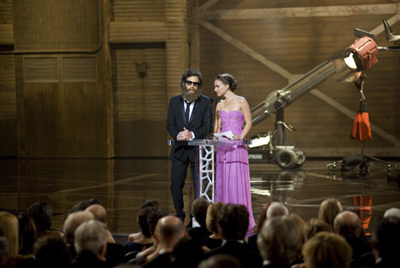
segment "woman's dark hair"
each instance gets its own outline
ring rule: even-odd
[[[147,207],[140,209],[137,216],[137,220],[140,227],[142,233],[145,237],[150,238],[151,238],[152,234],[148,220],[149,215],[150,215],[158,210],[153,207]]]
[[[54,214],[52,207],[48,203],[42,202],[37,202],[33,204],[28,208],[27,213],[30,217],[32,217],[36,225],[38,231],[42,231],[50,229],[50,228],[52,224],[51,218]]]
[[[215,80],[218,80],[222,82],[223,84],[228,85],[229,85],[229,87],[232,92],[235,91],[238,84],[238,81],[231,75],[227,73],[223,73],[225,74],[218,74],[215,78]]]

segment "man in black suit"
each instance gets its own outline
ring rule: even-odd
[[[202,87],[203,83],[201,73],[195,69],[187,69],[183,74],[180,82],[181,90],[181,94],[171,98],[169,103],[167,125],[168,132],[175,141],[189,141],[195,139],[203,139],[212,131],[213,117],[212,100],[202,94]],[[185,182],[188,166],[190,164],[191,171],[194,190],[196,194],[196,170],[195,170],[197,154],[197,150],[196,146],[189,146],[177,143],[173,145],[170,157],[172,161],[171,170],[171,191],[176,212],[176,216],[184,221],[185,213],[183,210],[184,205],[182,192]]]

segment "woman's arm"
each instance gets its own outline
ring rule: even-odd
[[[244,116],[244,120],[245,126],[242,131],[241,133],[241,137],[244,138],[249,132],[252,126],[252,121],[251,112],[247,101],[244,97],[240,99],[241,109],[242,112]]]
[[[217,104],[216,109],[215,115],[214,128],[214,133],[220,133],[221,127],[221,118],[220,120],[219,114],[221,106],[221,102]]]

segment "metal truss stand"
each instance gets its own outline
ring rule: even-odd
[[[219,141],[208,139],[197,139],[199,140],[185,141],[186,142],[180,141],[176,142],[172,141],[168,141],[168,145],[177,144],[181,144],[189,146],[198,146],[198,154],[197,173],[198,177],[197,181],[198,185],[197,186],[198,192],[196,193],[196,197],[203,197],[211,203],[214,203],[215,191],[215,158],[216,146],[222,146],[247,145],[251,144],[251,140],[225,141]]]

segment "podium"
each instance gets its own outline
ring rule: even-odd
[[[177,144],[178,145],[194,146],[198,147],[197,170],[196,175],[197,173],[197,190],[195,194],[196,198],[203,197],[211,203],[214,203],[215,191],[215,158],[216,146],[228,146],[243,145],[247,145],[251,144],[251,140],[223,140],[201,139],[197,139],[190,141],[168,141],[169,145]]]

